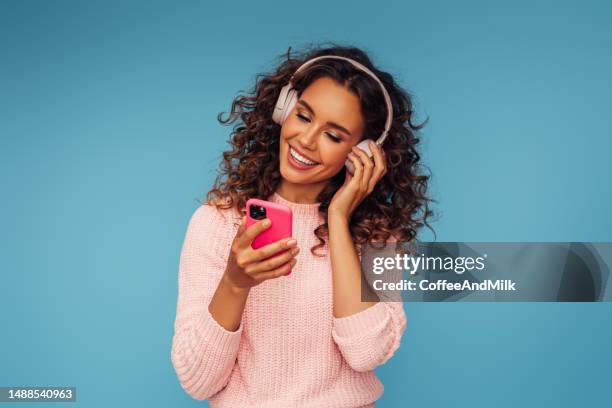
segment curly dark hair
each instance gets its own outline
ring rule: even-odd
[[[331,55],[347,57],[361,63],[377,75],[389,94],[393,105],[393,122],[383,146],[385,152],[388,171],[353,213],[350,222],[350,231],[355,245],[385,243],[391,236],[401,242],[415,240],[418,229],[424,225],[433,231],[427,220],[433,213],[427,204],[432,200],[426,196],[429,176],[419,173],[419,154],[416,149],[419,140],[414,133],[425,126],[428,120],[419,125],[412,124],[413,107],[410,95],[397,84],[389,73],[376,69],[365,52],[357,48],[333,44],[328,47],[314,47],[304,52],[293,55],[290,47],[275,72],[257,75],[254,89],[248,93],[242,92],[233,100],[229,114],[224,119],[222,112],[218,116],[219,122],[227,125],[236,122],[229,142],[232,148],[225,152],[213,187],[206,195],[207,202],[223,209],[234,208],[244,215],[247,199],[254,197],[266,199],[276,191],[281,181],[279,166],[279,142],[281,126],[272,121],[272,113],[281,89],[303,62],[318,56]],[[383,131],[387,113],[383,95],[377,83],[369,76],[346,61],[329,59],[319,61],[299,73],[294,79],[294,87],[300,95],[317,78],[329,77],[356,94],[360,99],[365,121],[364,135],[377,138]],[[334,194],[344,182],[346,169],[342,169],[320,193],[316,200],[320,203],[319,210],[326,220],[328,206]],[[317,249],[324,247],[329,225],[325,222],[313,231],[320,243],[311,248],[312,253],[319,256]]]

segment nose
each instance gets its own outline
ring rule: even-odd
[[[302,133],[298,139],[298,141],[301,147],[306,150],[312,150],[310,151],[316,150],[316,146],[318,137],[318,133],[317,126],[309,126],[309,128]]]

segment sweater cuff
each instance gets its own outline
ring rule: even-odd
[[[212,316],[207,306],[205,309],[196,327],[196,330],[199,336],[204,339],[208,339],[208,344],[215,345],[220,353],[225,354],[232,354],[237,351],[243,329],[243,324],[241,320],[239,327],[236,331],[230,331],[221,326]]]
[[[359,337],[365,333],[369,332],[375,327],[382,325],[386,325],[386,322],[389,318],[389,312],[384,303],[379,301],[374,305],[364,310],[352,315],[340,318],[334,318],[334,329],[337,335],[343,337],[351,337],[355,336]]]

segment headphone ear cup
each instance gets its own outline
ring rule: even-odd
[[[278,98],[274,109],[272,114],[272,118],[275,123],[282,125],[284,121],[293,107],[297,101],[297,92],[293,90],[291,84],[287,84],[282,88]],[[293,101],[293,105],[291,105],[293,99],[296,99]]]
[[[357,147],[365,151],[369,158],[373,158],[373,154],[370,149],[369,144],[370,139],[364,139],[364,140],[357,144],[356,148]],[[345,163],[348,172],[352,175],[354,175],[354,173],[355,169],[353,164],[348,158]]]
[[[297,103],[298,97],[298,93],[295,89],[290,89],[287,95],[285,107],[283,110],[282,123],[280,124],[284,123],[287,118],[294,108]]]

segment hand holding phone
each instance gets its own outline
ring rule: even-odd
[[[261,211],[254,213],[255,218],[250,216],[249,208],[247,204],[247,216],[243,217],[239,228],[232,243],[230,255],[225,273],[223,278],[232,286],[239,289],[248,289],[268,279],[290,274],[292,268],[297,262],[295,257],[299,252],[296,240],[291,237],[291,224],[285,211],[280,220],[275,216],[278,222],[274,230],[274,221],[268,218],[256,219],[264,214]]]
[[[292,210],[287,206],[280,204],[257,199],[249,199],[246,204],[247,218],[247,227],[254,225],[258,220],[269,219],[272,223],[271,227],[261,232],[253,241],[252,248],[256,249],[273,242],[286,238],[291,237],[292,233]]]

